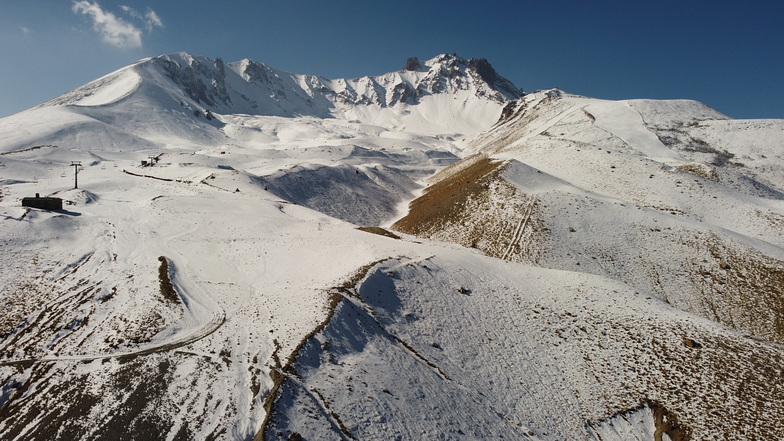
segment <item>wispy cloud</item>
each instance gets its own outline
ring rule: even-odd
[[[72,7],[73,13],[82,14],[90,18],[94,30],[100,34],[103,41],[118,48],[138,48],[142,46],[142,40],[143,30],[135,24],[120,17],[109,11],[104,10],[99,3],[86,0],[74,0]],[[149,7],[145,14],[141,14],[132,8],[127,6],[119,7],[133,20],[140,23],[149,32],[158,27],[163,27],[162,19]]]
[[[162,21],[155,11],[148,8],[144,16],[150,30],[154,27],[163,27]]]
[[[20,26],[20,29],[23,34],[28,35],[32,33],[32,29],[29,28],[24,26]]]
[[[148,32],[152,30],[157,27],[163,28],[163,25],[162,21],[155,11],[149,8],[147,10],[143,15],[131,7],[123,5],[119,7],[125,12],[125,13],[133,18],[143,22],[146,27]]]

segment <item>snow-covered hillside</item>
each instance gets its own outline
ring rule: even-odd
[[[287,73],[248,59],[233,63],[178,53],[143,60],[39,106],[36,110],[60,106],[76,108],[97,120],[105,122],[104,113],[94,108],[112,107],[112,128],[131,127],[136,135],[158,135],[159,139],[152,139],[164,146],[173,144],[175,137],[198,141],[202,138],[186,131],[169,133],[174,127],[145,124],[145,133],[138,133],[140,119],[147,119],[153,108],[170,113],[169,118],[176,117],[194,121],[195,112],[241,115],[334,118],[429,134],[477,132],[498,120],[500,106],[524,93],[498,74],[485,59],[463,59],[453,55],[442,55],[422,63],[414,59],[409,61],[404,69],[381,76],[331,80],[322,77]]]
[[[506,260],[534,263],[545,267],[596,274],[620,280],[683,309],[778,343],[784,343],[784,237],[781,233],[784,222],[784,121],[734,121],[694,101],[606,101],[551,93],[531,94],[516,104],[516,112],[472,143],[473,156],[441,172],[422,199],[413,203],[411,215],[395,224],[404,231],[474,247]],[[452,206],[433,209],[436,200]],[[764,128],[755,135],[750,127]]]
[[[422,63],[412,58],[401,71],[379,76],[347,80],[286,73],[251,60],[225,64],[220,60],[177,53],[139,61],[35,108],[4,119],[0,129],[0,151],[11,152],[42,146],[54,146],[60,151],[89,152],[109,161],[117,155],[141,161],[151,154],[203,151],[216,154],[243,155],[242,169],[271,178],[268,188],[291,200],[321,210],[327,207],[327,214],[357,223],[375,223],[392,218],[395,207],[419,187],[414,181],[455,160],[463,141],[496,122],[505,103],[522,95],[522,91],[497,74],[486,60],[442,55]],[[323,194],[295,195],[275,182],[282,180],[318,181],[325,187]],[[355,190],[344,185],[331,186],[349,172],[357,172],[370,189]],[[333,197],[342,197],[343,205],[350,206],[358,200],[368,208],[331,211]],[[270,170],[285,170],[295,166],[299,168],[272,177]]]
[[[783,121],[734,121],[694,101],[602,101],[553,90],[525,95],[485,61],[444,54],[424,62],[410,58],[402,70],[380,76],[335,80],[283,72],[249,59],[231,63],[179,53],[143,60],[0,123],[0,439],[103,439],[230,440],[315,439],[526,439],[545,440],[774,439],[784,431],[784,238]],[[21,199],[37,194],[63,198],[63,211],[22,207]]]

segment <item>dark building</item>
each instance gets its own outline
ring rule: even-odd
[[[37,192],[35,197],[26,197],[22,199],[22,206],[43,209],[53,211],[57,211],[62,210],[62,199],[53,197],[40,197]]]

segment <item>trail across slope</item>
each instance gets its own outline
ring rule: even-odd
[[[653,160],[669,165],[677,165],[686,161],[678,153],[666,147],[655,134],[646,128],[640,114],[625,101],[597,101],[585,106],[585,110],[595,117],[595,125],[619,137],[632,149],[638,151],[642,155]]]

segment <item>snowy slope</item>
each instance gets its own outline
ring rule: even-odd
[[[332,211],[327,213],[355,223],[376,224],[389,220],[397,213],[397,206],[418,188],[417,180],[455,159],[460,146],[455,142],[486,128],[497,120],[505,103],[522,95],[521,91],[497,74],[486,60],[466,59],[444,54],[423,63],[407,63],[407,69],[375,77],[330,80],[319,77],[286,73],[248,59],[234,63],[177,53],[139,61],[30,110],[4,119],[0,127],[4,153],[45,145],[64,150],[99,152],[105,159],[116,153],[135,152],[133,158],[140,161],[164,152],[211,151],[215,154],[243,154],[250,161],[242,166],[264,176],[296,165],[312,171],[327,187],[322,194],[295,195],[272,182],[267,186],[281,197],[321,210],[340,194],[345,202],[358,202],[369,206],[369,210]],[[363,173],[364,181],[357,189],[332,188],[328,186],[352,171]],[[302,180],[300,169],[291,174],[276,174],[271,180]],[[335,166],[348,164],[359,168],[352,170]]]
[[[653,415],[622,416],[648,403],[687,424],[692,439],[773,438],[781,431],[781,381],[781,361],[781,347],[743,337],[716,323],[694,317],[616,281],[579,273],[548,270],[481,257],[461,250],[433,250],[433,257],[390,259],[370,269],[355,289],[345,291],[328,324],[304,345],[286,374],[267,435],[275,440],[296,431],[305,439],[328,439],[339,429],[345,439],[431,439],[626,439],[655,439]],[[764,406],[738,406],[734,392],[746,388],[766,395]],[[610,425],[628,434],[611,436]],[[673,440],[678,430],[666,429]]]
[[[326,314],[329,287],[337,285],[365,263],[401,253],[384,238],[356,230],[354,224],[378,224],[396,215],[401,205],[422,186],[417,180],[458,159],[455,139],[488,127],[508,100],[522,93],[480,61],[443,56],[408,70],[377,77],[353,80],[329,80],[284,73],[248,60],[230,65],[181,53],[140,61],[44,104],[0,121],[0,206],[3,210],[2,289],[3,310],[1,431],[4,439],[117,437],[117,427],[127,427],[128,436],[155,433],[172,438],[207,438],[250,439],[258,433],[265,411],[263,404],[271,389],[274,360],[286,357]],[[19,207],[21,198],[37,193],[64,198],[65,212],[51,213]],[[391,92],[399,85],[409,94],[394,102],[380,83]],[[79,161],[79,189],[73,189],[73,161]],[[406,124],[428,128],[422,132],[406,129]]]
[[[427,217],[424,207],[397,224],[404,231],[472,246],[504,259],[607,276],[622,281],[684,309],[779,343],[784,342],[784,306],[781,289],[784,272],[784,236],[780,235],[784,219],[783,174],[774,173],[783,165],[781,137],[770,137],[771,132],[749,133],[742,139],[750,144],[732,141],[749,122],[734,121],[695,102],[622,101],[614,102],[551,93],[531,95],[518,102],[516,113],[474,141],[472,150],[491,160],[469,158],[434,177],[433,194],[449,193],[454,181],[480,179],[483,185],[466,184],[458,203],[464,206],[447,217]],[[754,155],[764,162],[758,167],[748,152],[755,142],[759,151]],[[784,130],[784,125],[760,121],[770,130]],[[746,157],[749,164],[734,161],[735,155]]]
[[[485,61],[444,54],[424,62],[409,58],[403,70],[373,77],[334,79],[287,73],[248,59],[233,63],[180,53],[143,60],[0,123],[0,438],[5,439],[510,439],[772,439],[784,430],[784,365],[781,288],[784,284],[781,121],[735,121],[691,101],[602,101],[549,90],[524,96]],[[21,199],[37,193],[64,198],[64,210],[56,212],[21,207]],[[395,228],[419,235],[396,234],[380,228],[400,218]],[[79,161],[76,190],[72,161]]]

